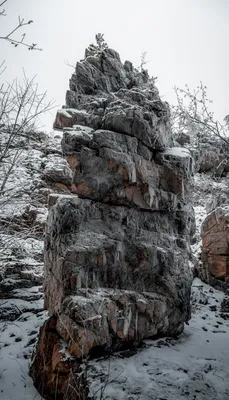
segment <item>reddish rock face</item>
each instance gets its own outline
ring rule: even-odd
[[[57,323],[57,319],[54,317],[50,317],[44,324],[40,331],[39,340],[36,347],[36,351],[33,356],[32,362],[32,366],[30,370],[30,374],[34,381],[35,386],[44,399],[50,400],[51,399],[66,400],[70,399],[79,400],[85,400],[88,398],[88,394],[85,382],[83,382],[83,377],[78,375],[82,372],[81,369],[80,362],[76,363],[75,359],[71,358],[67,351],[63,340],[56,329]]]
[[[203,268],[208,274],[210,279],[211,277],[227,282],[229,279],[229,211],[226,209],[218,208],[208,215],[204,222],[202,226],[202,243],[203,247],[202,252],[202,256]]]

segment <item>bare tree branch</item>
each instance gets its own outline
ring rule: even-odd
[[[189,132],[193,135],[198,135],[199,138],[205,135],[212,135],[217,137],[227,144],[229,145],[228,128],[225,116],[225,126],[216,120],[213,112],[210,111],[210,104],[213,102],[208,99],[207,92],[207,88],[201,81],[200,84],[195,90],[191,91],[187,85],[182,89],[176,87],[174,88],[177,102],[176,106],[172,107],[172,124],[174,132]]]
[[[3,63],[0,64],[0,75],[3,74],[6,69],[5,62],[5,60],[1,62]],[[1,91],[1,86],[0,89]]]
[[[4,9],[0,11],[0,16],[6,16],[5,11],[5,9]],[[8,0],[4,0],[0,5],[1,8],[7,1]]]
[[[42,49],[37,47],[37,43],[32,43],[30,44],[25,41],[26,33],[23,33],[20,40],[12,36],[22,28],[34,22],[30,20],[26,22],[25,21],[23,17],[22,20],[20,16],[18,16],[18,23],[14,29],[6,35],[4,36],[0,36],[0,40],[4,40],[7,41],[13,45],[14,47],[23,46],[28,48],[28,50],[36,50],[41,51]],[[5,14],[5,9],[1,10],[0,11],[0,16],[7,16],[7,14]],[[0,4],[0,8],[1,7],[9,0],[5,0]]]
[[[75,71],[76,66],[72,64],[67,60],[64,61],[66,65],[74,69]]]

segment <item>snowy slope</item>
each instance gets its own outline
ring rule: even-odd
[[[192,291],[193,315],[189,325],[179,338],[166,338],[153,341],[146,340],[141,349],[121,352],[112,357],[93,360],[89,363],[88,373],[93,399],[128,400],[180,400],[184,399],[213,400],[229,400],[229,369],[229,348],[228,344],[229,328],[229,314],[220,313],[220,304],[225,295],[196,279],[194,279]],[[28,374],[28,366],[29,360],[39,327],[47,316],[45,311],[25,312],[15,321],[1,321],[0,326],[1,335],[0,344],[0,400],[28,400],[32,399],[41,400],[40,396],[36,391]],[[37,308],[42,307],[42,301],[37,301]]]
[[[117,400],[169,400],[193,399],[224,400],[229,399],[229,389],[228,385],[229,379],[229,348],[228,344],[229,330],[229,322],[220,315],[220,304],[223,298],[223,293],[213,289],[196,278],[193,284],[193,315],[189,325],[177,340],[168,338],[161,339],[154,341],[145,341],[144,347],[131,357],[124,357],[124,352],[110,358],[90,362],[89,374],[91,385],[91,392],[95,399],[101,399],[101,391],[104,399]],[[200,304],[199,301],[204,303],[208,304]]]
[[[41,398],[34,387],[32,380],[28,374],[28,364],[39,329],[46,317],[46,313],[43,309],[43,292],[42,288],[43,274],[43,227],[46,219],[47,209],[42,191],[48,190],[46,183],[43,179],[43,170],[53,157],[53,153],[59,154],[61,137],[44,136],[43,140],[28,145],[20,151],[20,155],[1,195],[0,200],[0,400],[28,400]],[[4,166],[3,163],[0,167],[0,183],[4,178]],[[13,158],[16,150],[12,148],[9,156]]]
[[[31,312],[24,312],[16,321],[4,321],[0,322],[0,330],[1,334],[0,339],[0,400],[30,400],[34,399],[38,400],[42,399],[34,387],[31,379],[28,374],[28,363],[31,356],[34,344],[36,340],[39,327],[43,322],[46,314],[43,310],[37,313]],[[39,310],[39,304],[36,304]]]

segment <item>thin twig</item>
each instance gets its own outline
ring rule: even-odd
[[[15,47],[22,46],[26,47],[29,50],[35,50],[42,51],[42,49],[38,47],[37,48],[37,43],[33,43],[29,44],[30,43],[25,42],[26,33],[21,34],[21,41],[12,36],[22,28],[31,24],[34,21],[30,20],[25,22],[24,18],[19,17],[18,15],[18,23],[15,28],[11,30],[8,34],[4,36],[0,36],[0,40],[4,40],[9,42],[10,43]],[[5,8],[1,11],[0,12],[0,16],[6,16],[5,12]],[[0,4],[0,8],[1,7],[9,0],[5,0]]]

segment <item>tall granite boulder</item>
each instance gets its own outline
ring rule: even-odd
[[[94,354],[113,351],[138,344],[144,339],[160,335],[176,335],[182,332],[184,325],[190,318],[190,300],[191,274],[189,268],[189,240],[194,231],[193,213],[188,200],[193,167],[191,155],[186,149],[169,147],[173,142],[170,126],[170,117],[168,105],[160,100],[157,89],[146,71],[138,72],[129,61],[122,64],[118,52],[107,48],[97,53],[76,64],[76,70],[70,81],[70,89],[67,93],[67,107],[58,112],[54,126],[60,129],[64,128],[62,144],[63,153],[73,174],[71,183],[68,187],[72,194],[59,195],[55,194],[49,196],[49,212],[45,237],[45,277],[44,281],[45,305],[51,317],[42,328],[31,366],[31,372],[36,386],[45,398],[70,399],[74,391],[74,399],[85,399],[88,395],[81,369],[82,360]]]

